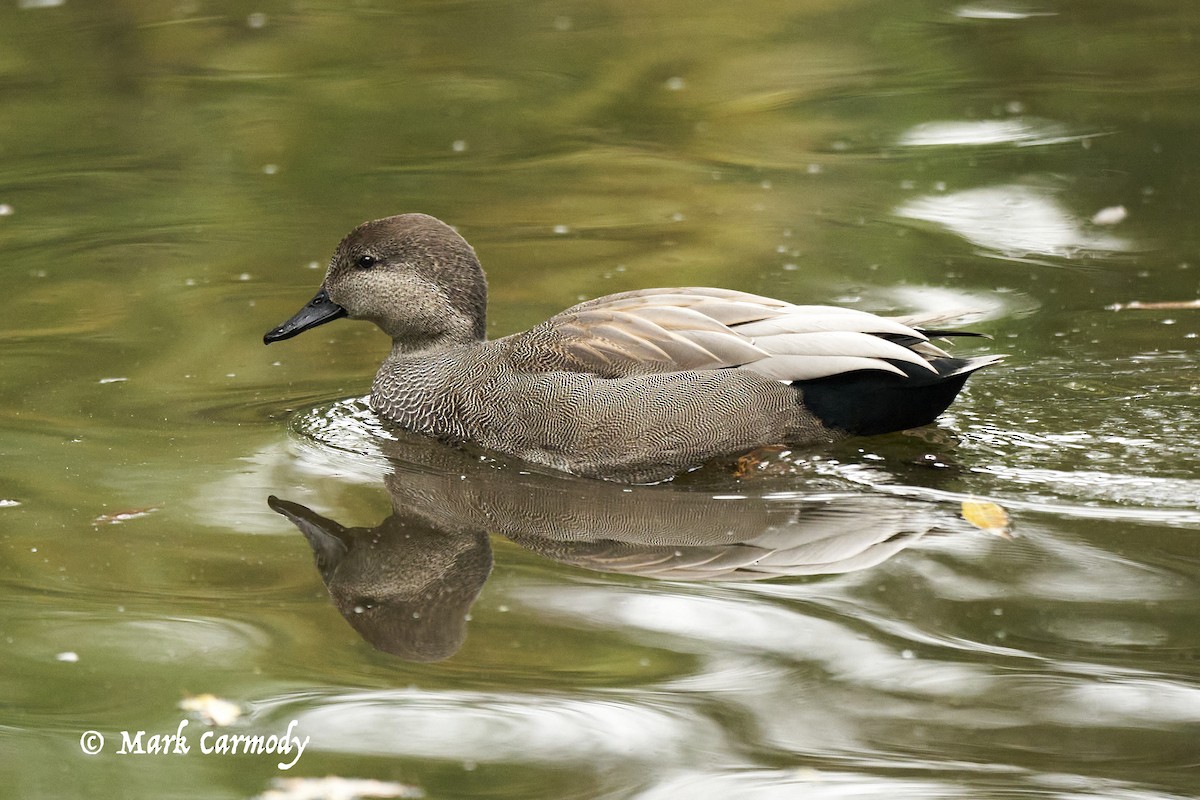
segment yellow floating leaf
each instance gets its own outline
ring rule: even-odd
[[[995,534],[1006,538],[1010,537],[1010,519],[1006,510],[995,502],[985,501],[968,500],[961,503],[961,512],[963,519],[972,525],[986,532]]]
[[[207,724],[218,727],[224,727],[233,724],[242,714],[241,708],[235,703],[217,697],[211,694],[203,694],[185,697],[179,704],[180,709],[195,713]]]
[[[756,473],[762,472],[779,473],[784,472],[792,466],[789,462],[781,460],[790,455],[791,450],[782,446],[773,445],[760,447],[737,458],[732,469],[732,474],[738,478],[746,478]]]

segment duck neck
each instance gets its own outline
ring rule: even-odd
[[[477,336],[473,331],[469,333],[456,331],[437,336],[415,340],[409,337],[393,337],[391,351],[387,360],[394,362],[426,359],[445,354],[452,351],[479,344],[486,340],[483,336]]]

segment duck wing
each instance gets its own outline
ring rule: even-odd
[[[533,371],[564,370],[614,377],[686,370],[743,369],[783,382],[809,381],[862,370],[890,373],[903,377],[923,372],[936,376],[940,370],[931,362],[949,357],[925,332],[900,321],[842,307],[800,305],[733,290],[699,287],[638,290],[594,299],[568,309],[527,332],[504,339],[515,368]]]

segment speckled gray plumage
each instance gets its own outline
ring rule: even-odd
[[[838,435],[825,429],[799,402],[796,391],[786,384],[737,370],[664,372],[611,378],[561,370],[529,371],[510,357],[509,342],[501,340],[452,349],[435,355],[394,353],[383,364],[372,387],[371,406],[406,429],[453,442],[469,442],[575,474],[634,482],[658,481],[717,456],[739,453],[768,443],[832,441]]]
[[[362,224],[339,243],[318,297],[302,312],[266,336],[270,343],[342,315],[373,321],[393,338],[393,346],[372,384],[371,407],[403,428],[450,442],[469,442],[575,474],[632,482],[658,481],[709,460],[772,444],[808,445],[832,441],[851,431],[875,432],[924,424],[944,410],[969,373],[998,358],[955,359],[931,343],[916,320],[889,319],[839,307],[803,306],[731,290],[695,287],[627,292],[580,303],[526,332],[485,341],[486,280],[473,250],[456,232],[431,216],[408,214]]]

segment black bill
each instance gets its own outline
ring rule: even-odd
[[[344,308],[330,300],[323,287],[311,301],[292,317],[263,336],[263,343],[267,344],[288,339],[312,328],[348,315]]]

